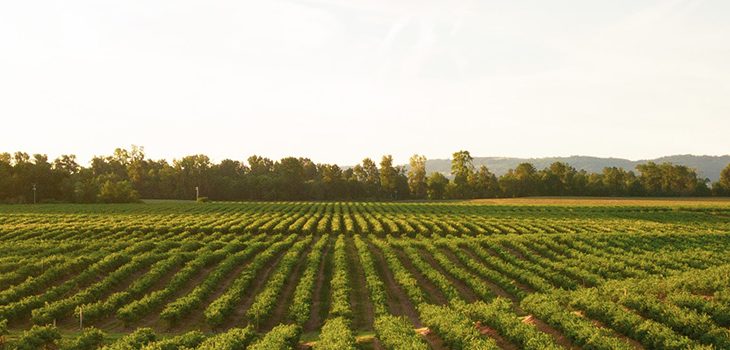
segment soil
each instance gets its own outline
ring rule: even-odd
[[[210,328],[205,320],[204,311],[207,306],[226,292],[235,280],[250,263],[256,255],[256,252],[243,261],[225,276],[207,298],[204,299],[198,307],[192,310],[184,317],[172,329],[180,331],[192,329],[197,329],[209,332]]]
[[[163,309],[166,304],[188,294],[206,278],[217,266],[221,262],[219,262],[201,270],[181,288],[175,291],[161,306],[158,310]],[[152,312],[133,325],[124,329],[124,331],[130,331],[138,327],[152,327],[155,331],[160,332],[166,331],[169,327],[164,320],[160,319],[160,312]]]
[[[429,252],[421,249],[418,249],[420,256],[427,262],[436,270],[447,278],[452,285],[456,288],[463,299],[468,302],[473,302],[479,300],[479,296],[474,293],[473,290],[462,281],[456,278],[455,278],[442,267]]]
[[[328,305],[329,285],[331,277],[332,259],[331,260],[334,239],[331,239],[326,246],[320,264],[314,289],[312,296],[312,303],[309,320],[305,324],[303,328],[305,332],[311,332],[320,329],[322,326],[327,313]]]
[[[368,242],[369,249],[374,260],[377,271],[382,281],[384,282],[388,299],[388,308],[390,313],[399,316],[405,315],[415,327],[422,327],[417,311],[405,292],[397,282],[394,277],[393,273],[388,268],[385,258],[379,249]]]
[[[353,330],[372,330],[372,326],[374,321],[374,310],[369,296],[369,292],[367,288],[365,274],[352,238],[347,238],[345,242],[346,253],[350,270],[349,277],[351,284],[350,302],[353,312]]]
[[[422,336],[428,344],[432,350],[448,350],[449,348],[441,338],[434,332],[430,331],[430,329],[426,327],[422,328],[416,329],[416,333]]]
[[[268,331],[280,323],[286,322],[288,318],[288,310],[293,298],[294,292],[296,289],[303,273],[306,267],[306,263],[308,256],[312,251],[312,248],[317,239],[313,239],[312,244],[309,244],[302,252],[297,263],[288,275],[286,280],[279,295],[279,299],[267,320],[263,324],[261,328],[262,331]]]
[[[484,262],[485,261],[470,249],[472,248],[462,247],[463,251],[472,258],[479,262],[479,263],[488,267],[489,265]],[[512,280],[517,287],[528,293],[535,293],[534,289],[520,282],[515,280],[506,274],[505,277],[512,279]],[[498,259],[498,255],[486,247],[485,249],[488,253]]]
[[[417,281],[420,287],[424,290],[426,298],[429,302],[441,305],[447,304],[448,301],[441,291],[421,273],[412,264],[404,252],[393,246],[393,250],[399,258],[401,263]]]
[[[243,327],[249,323],[246,317],[246,312],[254,302],[256,297],[265,286],[271,275],[275,270],[286,253],[287,249],[278,253],[276,257],[261,270],[258,271],[250,286],[247,289],[245,294],[226,321],[223,324],[220,328],[223,329],[227,329],[235,327]]]
[[[499,348],[509,350],[517,350],[520,348],[513,344],[504,338],[495,330],[478,322],[474,325],[482,335],[485,335],[494,340],[499,347]]]
[[[478,273],[474,271],[467,266],[461,263],[461,262],[451,250],[446,249],[442,252],[451,260],[453,264],[471,272],[476,276],[480,278],[490,289],[494,295],[505,298],[510,299],[514,303],[518,301],[516,297],[510,294],[493,282],[488,279],[483,277]],[[473,259],[475,257],[470,255]]]
[[[551,326],[540,320],[532,315],[526,315],[522,320],[523,323],[530,324],[536,327],[540,331],[551,336],[556,343],[561,346],[568,349],[580,349],[580,347],[575,345],[564,335],[559,331]]]

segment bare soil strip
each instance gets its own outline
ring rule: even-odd
[[[189,281],[181,288],[173,292],[171,296],[163,303],[158,311],[162,309],[166,304],[175,300],[189,293],[205,279],[221,262],[212,265],[201,270]],[[135,324],[131,325],[124,330],[129,331],[139,327],[150,327],[159,332],[166,332],[169,328],[166,322],[160,318],[160,312],[152,312]]]
[[[309,319],[303,327],[305,332],[311,332],[320,329],[327,314],[329,295],[332,264],[332,254],[334,239],[330,239],[325,249],[319,268],[312,297],[312,305]]]
[[[501,336],[497,331],[487,326],[478,322],[474,325],[482,335],[492,338],[501,349],[510,350],[517,350],[520,348]]]
[[[288,318],[288,310],[293,298],[294,292],[305,269],[308,256],[312,251],[313,246],[318,239],[314,238],[301,254],[297,262],[297,264],[288,276],[280,293],[279,298],[274,309],[259,329],[263,331],[268,331],[280,323],[286,322]]]
[[[644,349],[643,345],[638,341],[623,334],[615,330],[611,327],[598,320],[592,318],[587,316],[580,310],[572,312],[575,314],[591,322],[596,328],[600,328],[608,330],[612,333],[612,335],[627,342],[637,349]],[[636,313],[631,310],[626,309],[625,311],[628,313],[634,313],[639,316],[643,318],[640,314]]]
[[[461,296],[465,301],[469,302],[473,302],[479,300],[479,296],[474,293],[473,290],[462,281],[454,277],[443,268],[428,251],[418,248],[417,248],[422,258],[432,266],[436,270],[446,277],[449,281],[458,291]]]
[[[254,302],[255,298],[264,287],[270,276],[288,251],[289,249],[279,252],[275,259],[265,268],[261,271],[259,271],[253,282],[246,292],[240,303],[236,306],[226,322],[223,323],[222,329],[227,329],[235,327],[244,327],[250,323],[246,317],[246,312]]]
[[[490,280],[483,277],[478,273],[474,271],[470,268],[462,263],[455,255],[451,250],[447,249],[440,249],[450,260],[453,264],[466,270],[470,272],[481,279],[490,289],[495,296],[506,298],[511,300],[513,303],[517,301],[517,298],[513,295],[509,293]]]
[[[469,248],[467,247],[462,247],[462,250],[468,255],[476,261],[485,266],[489,269],[489,265],[480,257]],[[507,275],[504,277],[510,278],[517,287],[528,293],[535,293],[534,289],[522,283]],[[485,247],[484,249],[491,255],[498,259],[502,260],[492,251]],[[507,262],[504,263],[512,265]]]
[[[115,314],[117,310],[113,310],[111,314],[96,321],[88,323],[100,329],[111,332],[124,332],[124,327],[122,322],[116,319]],[[149,293],[158,290],[163,289],[176,273],[183,267],[185,262],[181,265],[177,266],[163,276],[150,286],[144,293]],[[117,292],[126,289],[126,285],[124,288],[120,288]],[[134,278],[135,281],[139,276]]]
[[[559,345],[564,347],[568,349],[580,349],[580,347],[573,344],[571,340],[569,339],[558,330],[547,324],[541,320],[531,315],[523,317],[523,323],[530,324],[536,327],[540,331],[551,336],[555,342]]]
[[[422,336],[432,350],[448,350],[450,349],[445,343],[437,334],[426,327],[420,328],[415,330],[418,334]]]
[[[390,313],[399,316],[403,315],[407,317],[415,327],[422,327],[417,311],[404,291],[394,278],[393,274],[388,268],[382,252],[368,241],[366,241],[373,257],[378,274],[385,285],[388,298],[388,308]]]
[[[252,256],[246,259],[238,266],[233,269],[218,285],[213,291],[198,307],[194,309],[187,315],[181,319],[178,325],[185,325],[183,326],[176,326],[172,328],[180,331],[197,329],[207,331],[211,330],[206,321],[205,322],[204,311],[207,306],[227,291],[233,282],[250,263],[254,259],[255,255],[254,253]]]
[[[401,261],[401,263],[411,274],[418,282],[420,286],[424,289],[425,295],[429,302],[440,305],[448,304],[448,301],[441,291],[419,271],[412,264],[404,252],[393,246],[393,250]]]
[[[373,306],[370,300],[369,293],[367,288],[365,274],[363,269],[356,249],[354,245],[354,240],[350,237],[345,240],[345,245],[347,258],[349,262],[351,287],[350,302],[353,312],[353,330],[372,330],[374,319],[374,313]]]

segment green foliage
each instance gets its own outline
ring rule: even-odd
[[[480,301],[470,304],[465,303],[457,305],[457,309],[471,318],[489,326],[496,330],[514,344],[518,344],[521,349],[530,350],[556,350],[562,348],[555,344],[550,336],[537,330],[534,326],[525,323],[513,313],[511,304],[507,299],[499,298],[488,304]]]
[[[384,347],[388,349],[399,350],[427,350],[429,348],[425,341],[415,332],[413,326],[406,318],[389,315],[384,315],[375,319],[374,326],[377,338]]]
[[[215,270],[210,273],[207,277],[188,294],[166,305],[159,316],[171,324],[175,324],[184,316],[200,305],[212,292],[226,276],[227,274],[248,258],[259,251],[263,244],[256,242],[247,247],[243,250],[229,256],[219,264]],[[271,247],[279,247],[285,242],[279,242]],[[270,258],[271,252],[267,254],[262,254],[262,259],[266,256]],[[230,293],[234,293],[240,289],[232,289]],[[241,276],[247,276],[250,274],[244,274]],[[235,288],[239,285],[235,283]]]
[[[115,314],[132,331],[165,313],[183,329],[201,329],[188,321],[192,312],[203,312],[211,326],[222,326],[246,313],[251,328],[226,331],[206,339],[199,331],[158,340],[149,329],[141,329],[106,348],[134,349],[201,348],[244,348],[255,342],[256,321],[263,327],[284,321],[306,326],[313,312],[326,320],[318,348],[350,348],[363,306],[373,310],[376,335],[385,348],[421,348],[424,342],[407,319],[390,316],[391,311],[411,316],[416,309],[428,341],[441,339],[454,348],[493,348],[491,337],[523,349],[557,349],[567,338],[574,346],[589,349],[668,348],[718,349],[730,347],[727,329],[730,324],[730,265],[727,205],[710,202],[694,207],[683,201],[677,206],[593,206],[479,205],[472,203],[267,202],[245,203],[161,203],[141,205],[96,205],[0,206],[0,302],[1,328],[21,329],[29,319],[40,324],[57,320],[66,326],[83,312],[85,326],[108,327],[108,317]],[[61,341],[36,329],[25,338],[46,340],[63,349],[98,348],[104,334],[90,328],[76,339]],[[279,326],[256,346],[273,348],[298,346],[298,327]],[[367,305],[353,306],[350,301],[361,296]],[[558,337],[546,336],[545,331],[557,332]],[[286,282],[297,280],[299,284],[287,287]]]
[[[149,344],[154,342],[157,340],[157,336],[151,328],[138,328],[137,330],[121,338],[112,344],[104,347],[103,350],[140,350]]]
[[[451,348],[462,350],[484,350],[499,349],[494,340],[481,336],[479,332],[471,321],[461,313],[446,306],[438,306],[427,304],[423,304],[419,306],[419,312],[422,320],[429,328],[438,333]]]
[[[257,272],[261,269],[281,251],[290,246],[297,237],[291,234],[286,240],[274,243],[261,253],[257,254],[255,258],[239,276],[234,280],[232,284],[225,293],[215,300],[205,309],[204,313],[207,322],[213,326],[216,326],[223,322],[243,296],[248,287],[253,282]],[[220,279],[218,278],[209,277],[210,286],[204,294],[207,295],[213,286],[217,284]],[[232,262],[231,268],[226,268],[226,271],[230,271],[235,264]],[[198,297],[195,303],[199,303],[202,299]],[[257,306],[258,311],[263,306]],[[196,295],[195,291],[190,295]],[[224,276],[221,271],[220,276]],[[203,295],[202,291],[199,295]]]
[[[445,198],[447,186],[449,184],[449,180],[443,174],[434,172],[427,179],[427,194],[429,199],[434,200],[440,200]]]
[[[199,331],[191,331],[184,334],[172,337],[151,343],[148,344],[141,349],[145,350],[166,350],[189,349],[195,349],[206,339],[205,335]]]
[[[350,328],[347,320],[342,317],[335,317],[337,318],[328,319],[325,323],[320,334],[319,340],[315,344],[313,348],[316,350],[356,350],[355,338]]]
[[[113,179],[105,179],[101,184],[99,188],[98,201],[104,203],[122,203],[135,202],[139,200],[139,195],[135,189],[134,189],[129,181],[123,180],[116,181]]]
[[[395,165],[390,155],[383,156],[379,165],[369,158],[347,170],[335,164],[317,164],[306,158],[285,157],[278,161],[258,156],[248,157],[248,167],[244,162],[226,159],[217,164],[211,162],[210,158],[201,154],[187,156],[171,161],[146,159],[143,148],[132,146],[130,150],[117,148],[111,156],[94,157],[89,168],[78,165],[73,155],[63,155],[50,163],[46,155],[18,152],[14,154],[0,153],[0,203],[29,203],[33,201],[33,185],[36,185],[37,203],[66,202],[94,202],[111,203],[136,202],[140,198],[192,200],[198,187],[201,197],[197,201],[268,200],[380,200],[423,199],[457,199],[534,196],[686,196],[730,195],[730,169],[726,168],[710,191],[706,179],[699,178],[695,170],[679,165],[646,163],[636,167],[640,175],[613,166],[595,174],[577,170],[563,162],[556,162],[541,170],[529,163],[521,163],[498,178],[483,165],[477,169],[469,152],[464,149],[453,154],[451,170],[452,180],[433,172],[427,179],[426,157],[415,155],[410,159],[407,174],[404,166]]]
[[[3,319],[0,319],[0,349],[4,348],[6,342],[5,337],[8,333],[8,327],[7,329],[8,324],[7,320]]]
[[[427,186],[426,181],[427,172],[426,171],[426,157],[421,155],[414,155],[409,159],[408,184],[411,196],[418,199],[422,199],[426,197]]]
[[[366,286],[369,292],[370,300],[373,305],[375,315],[377,316],[382,315],[387,313],[387,298],[384,284],[378,276],[372,256],[365,242],[359,236],[355,236],[354,240],[361,264],[365,273],[366,282]]]
[[[350,285],[348,272],[349,268],[345,248],[344,235],[339,235],[335,243],[334,254],[334,263],[333,274],[331,280],[331,288],[332,294],[330,304],[330,310],[329,314],[331,318],[342,317],[349,319],[352,315],[349,299]]]
[[[563,307],[556,298],[537,293],[529,296],[521,302],[521,307],[545,322],[558,329],[576,344],[585,349],[599,350],[620,349],[631,349],[634,347],[615,337],[608,331],[602,328],[595,327],[590,321],[585,319]]]
[[[232,328],[225,332],[210,337],[205,340],[198,346],[197,350],[236,350],[245,349],[256,337],[256,333],[252,326],[249,326],[245,328]]]
[[[719,179],[716,183],[713,184],[713,194],[721,196],[730,196],[730,164],[728,164],[721,172]]]
[[[261,320],[268,316],[274,307],[279,297],[280,292],[292,271],[299,260],[300,255],[311,241],[311,235],[294,244],[288,252],[284,256],[274,272],[268,279],[264,288],[256,297],[246,314],[253,323],[258,325]]]
[[[99,348],[103,345],[105,336],[104,332],[98,329],[92,327],[86,329],[78,336],[72,340],[63,343],[61,347],[62,350],[94,350]]]
[[[301,332],[301,327],[294,325],[278,325],[272,329],[272,330],[265,334],[263,338],[249,347],[249,350],[281,350],[294,349],[298,343]]]
[[[329,243],[329,235],[325,234],[314,245],[307,259],[305,270],[296,288],[292,302],[289,308],[289,317],[294,320],[296,324],[301,326],[309,319],[310,315],[314,284],[316,280],[323,254],[323,248]]]
[[[61,336],[58,330],[52,326],[40,326],[34,325],[31,329],[24,332],[22,334],[17,340],[14,345],[16,350],[24,350],[55,349],[58,347],[58,343],[61,339]]]

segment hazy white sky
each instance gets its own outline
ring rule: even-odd
[[[116,146],[143,145],[151,158],[171,158],[203,152],[217,161],[225,158],[244,159],[252,153],[277,158],[290,155],[311,157],[314,161],[353,164],[366,156],[376,157],[390,152],[400,164],[416,151],[432,158],[445,158],[458,149],[467,149],[477,156],[539,156],[596,155],[639,159],[679,153],[730,154],[730,0],[511,1],[346,0],[259,1],[25,0],[0,2],[0,151],[47,152],[50,156],[75,152],[84,163],[94,154],[110,154]]]

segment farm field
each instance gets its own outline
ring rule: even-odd
[[[86,205],[78,204],[0,205],[0,328],[8,329],[3,341],[7,349],[48,342],[67,349],[105,348],[110,349],[285,349],[290,348],[351,349],[730,349],[730,200],[593,200],[547,198],[456,202],[270,202],[214,203],[155,202],[143,204]]]

